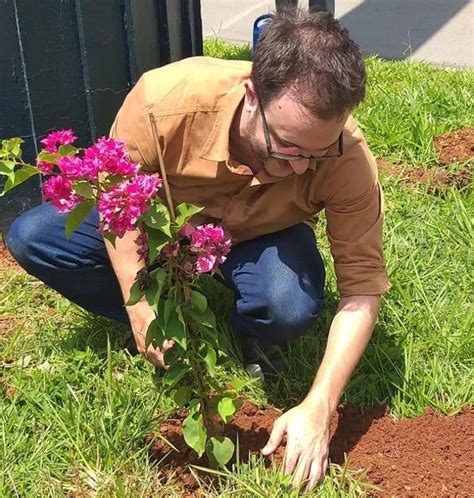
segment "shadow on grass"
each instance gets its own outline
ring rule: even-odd
[[[108,339],[110,342],[112,351],[116,351],[123,350],[131,336],[131,331],[130,327],[120,322],[90,313],[75,306],[72,306],[71,311],[75,316],[72,324],[68,326],[68,333],[62,341],[60,347],[65,351],[84,351],[89,348],[100,357],[105,358],[107,354],[107,349]]]

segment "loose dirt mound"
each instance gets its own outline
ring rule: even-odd
[[[438,166],[407,168],[400,165],[389,163],[383,160],[378,160],[378,169],[384,174],[398,179],[402,185],[409,186],[417,186],[421,185],[425,186],[427,192],[432,195],[443,195],[451,187],[455,187],[461,189],[470,185],[472,176],[471,171],[467,168],[462,168],[456,171],[448,171],[443,167]]]
[[[350,406],[340,407],[332,422],[330,457],[334,463],[344,463],[344,455],[348,454],[349,468],[353,470],[368,469],[367,479],[382,489],[378,496],[431,497],[469,497],[474,489],[474,409],[467,409],[454,417],[441,417],[429,411],[422,417],[395,422],[387,413],[386,407],[373,407],[362,412],[357,408]],[[182,440],[180,426],[182,418],[166,421],[160,433],[173,444],[181,453],[171,450],[161,439],[156,439],[150,450],[152,458],[161,461],[161,466],[169,472],[173,472],[191,497],[197,486],[194,478],[186,468],[188,464],[208,466],[204,459],[198,459]],[[274,421],[280,413],[270,405],[266,411],[246,402],[226,430],[226,435],[235,439],[238,432],[240,447],[240,459],[244,460],[249,451],[257,455],[267,441]],[[280,447],[275,456],[277,462],[282,460],[284,450]],[[155,439],[154,435],[149,435],[147,441]]]
[[[474,158],[474,127],[472,127],[457,131],[448,133],[434,138],[434,142],[435,148],[440,158],[441,165],[445,165],[457,162],[462,162]]]

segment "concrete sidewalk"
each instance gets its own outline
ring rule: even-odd
[[[407,59],[427,62],[448,67],[474,67],[474,0],[336,0],[336,17],[340,19],[342,25],[348,28],[352,37],[361,47],[365,54],[375,53],[389,59]],[[203,31],[205,37],[216,36],[228,41],[251,43],[253,22],[257,16],[274,10],[275,2],[270,0],[201,0],[202,9]],[[300,5],[308,3],[300,0]]]

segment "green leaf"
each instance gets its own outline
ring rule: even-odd
[[[49,163],[56,164],[60,156],[56,153],[52,153],[47,151],[41,151],[38,155],[37,157],[38,161],[43,161]]]
[[[143,219],[146,226],[156,229],[160,230],[165,233],[169,237],[171,237],[170,220],[170,215],[167,207],[162,203],[155,202],[146,213]]]
[[[10,139],[2,140],[2,157],[11,156],[17,158],[21,158],[22,153],[21,148],[21,144],[25,142],[19,137],[15,137]]]
[[[214,314],[209,308],[202,312],[197,311],[193,308],[189,308],[188,311],[189,313],[196,322],[210,328],[215,328],[216,324],[216,319]]]
[[[217,359],[217,355],[215,350],[212,347],[206,346],[206,353],[204,357],[204,360],[206,364],[210,374],[212,375],[216,364]]]
[[[64,144],[59,147],[58,152],[60,156],[75,156],[79,149],[70,144]]]
[[[145,291],[141,289],[141,285],[139,281],[140,280],[135,280],[135,281],[130,290],[130,296],[128,300],[125,304],[125,306],[132,306],[136,304],[141,300],[145,293]]]
[[[8,174],[8,177],[3,188],[3,192],[0,194],[0,198],[8,192],[33,176],[40,174],[36,167],[29,165],[22,165],[21,167],[13,172],[13,174]]]
[[[178,362],[170,366],[166,372],[163,378],[162,382],[168,386],[172,386],[179,382],[190,369],[188,365]]]
[[[227,464],[233,456],[235,449],[234,443],[227,437],[211,437],[208,442],[206,446],[206,452],[211,462],[217,465],[223,466]]]
[[[192,204],[188,203],[180,203],[176,208],[176,212],[175,231],[179,231],[188,220],[197,213],[201,212],[204,208],[196,206]]]
[[[237,392],[239,392],[247,385],[252,382],[246,379],[242,379],[234,378],[229,382]]]
[[[152,306],[156,305],[158,300],[159,300],[159,295],[157,301],[156,297],[157,299],[158,289],[159,289],[157,281],[153,279],[145,290],[145,296],[147,301],[150,306]]]
[[[224,423],[228,423],[231,417],[233,416],[239,405],[238,400],[232,398],[226,397],[222,397],[219,401],[217,408],[219,414],[224,422]]]
[[[189,447],[195,450],[199,457],[201,457],[205,450],[206,445],[207,433],[203,423],[203,419],[201,414],[195,413],[188,416],[183,422],[183,434],[185,441]]]
[[[149,345],[153,343],[160,349],[165,339],[165,336],[163,328],[160,322],[160,318],[158,317],[151,321],[148,327],[145,339],[145,348],[148,349]]]
[[[154,261],[161,251],[163,247],[171,241],[171,237],[167,236],[165,233],[158,229],[154,229],[147,226],[145,230],[148,236],[149,254],[149,260],[150,262]]]
[[[197,291],[191,290],[191,299],[192,307],[199,313],[204,313],[207,309],[208,306],[207,299],[204,295]]]
[[[14,169],[16,165],[17,164],[15,160],[0,160],[0,174],[9,176],[13,174],[14,173]]]
[[[86,199],[94,199],[94,191],[92,186],[89,181],[85,180],[81,180],[74,183],[73,186],[74,191]]]
[[[65,226],[66,238],[70,238],[73,233],[74,233],[84,220],[94,205],[94,202],[90,200],[85,200],[77,205],[66,217]]]
[[[186,330],[186,326],[180,306],[176,304],[172,298],[168,297],[165,302],[165,310],[164,314],[165,322],[165,328],[167,337],[171,338],[185,350],[187,347]]]
[[[189,401],[191,397],[192,392],[192,388],[188,386],[180,386],[175,392],[174,390],[173,399],[176,404],[177,404],[180,409],[184,407]]]
[[[116,235],[111,232],[102,232],[102,234],[103,238],[110,242],[115,249]]]
[[[160,300],[167,277],[167,272],[165,268],[158,268],[149,273],[150,277],[156,282],[157,286],[155,292],[154,301],[156,305]]]

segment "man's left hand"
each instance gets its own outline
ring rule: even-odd
[[[284,434],[288,435],[283,465],[285,474],[293,474],[293,486],[299,488],[306,483],[306,490],[312,489],[315,485],[323,480],[328,464],[329,442],[329,431],[330,415],[329,411],[304,400],[301,404],[291,409],[276,420],[268,442],[262,450],[262,454],[266,456],[275,451],[282,441]]]

